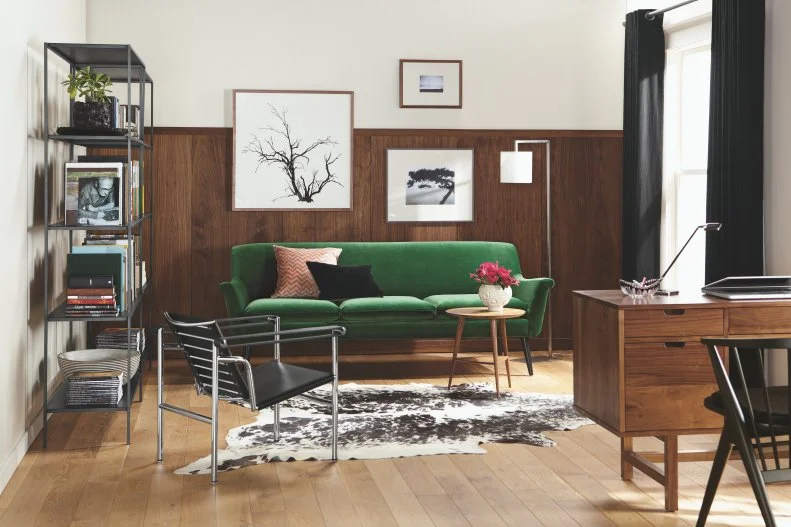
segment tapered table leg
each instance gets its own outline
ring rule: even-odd
[[[453,353],[452,359],[451,370],[448,383],[448,389],[450,389],[452,382],[456,362],[458,353],[460,352],[461,342],[465,321],[464,317],[458,317],[458,320]]]
[[[506,320],[501,318],[500,323],[500,337],[502,341],[502,352],[505,358],[505,363],[508,383],[508,387],[511,388],[512,386],[510,370],[510,365],[508,345],[507,341]]]
[[[492,354],[493,358],[495,379],[496,391],[497,396],[499,397],[499,377],[498,358],[498,354],[497,321],[493,319],[490,322],[490,329],[492,341]]]

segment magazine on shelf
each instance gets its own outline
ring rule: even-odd
[[[66,162],[65,167],[65,225],[123,225],[123,163],[110,162],[106,163],[92,163]]]

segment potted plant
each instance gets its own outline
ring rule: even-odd
[[[499,262],[483,262],[475,272],[469,275],[472,279],[481,284],[479,288],[478,294],[481,300],[489,311],[497,312],[502,311],[504,306],[509,302],[512,296],[511,286],[519,286],[519,281],[513,277],[510,270],[502,266],[499,266]]]
[[[110,92],[108,88],[112,85],[111,79],[105,74],[91,69],[89,65],[69,75],[61,84],[65,86],[72,101],[78,97],[84,97],[84,101],[75,101],[73,105],[73,127],[82,129],[109,130],[113,128],[113,103],[108,96]]]

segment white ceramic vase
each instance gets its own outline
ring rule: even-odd
[[[484,305],[492,312],[498,312],[502,311],[504,306],[509,302],[512,297],[512,291],[510,286],[503,288],[499,285],[483,284],[479,286],[478,294]]]

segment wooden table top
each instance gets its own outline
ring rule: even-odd
[[[728,300],[704,294],[699,291],[682,292],[678,295],[664,296],[656,295],[650,298],[632,298],[618,290],[575,290],[572,295],[592,299],[600,303],[621,309],[648,309],[663,306],[678,308],[711,307],[753,307],[757,305],[770,306],[791,306],[791,300],[783,299]]]
[[[492,319],[496,320],[501,319],[505,319],[521,317],[525,314],[525,311],[521,309],[511,308],[505,308],[501,311],[488,311],[488,308],[484,307],[471,307],[467,308],[454,308],[446,310],[446,313],[453,316],[469,318]]]

